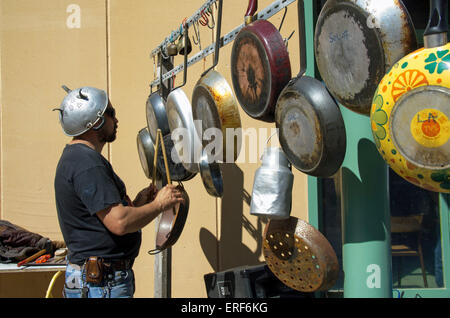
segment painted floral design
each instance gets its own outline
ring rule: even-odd
[[[447,170],[442,170],[431,174],[431,179],[436,182],[440,183],[440,187],[443,189],[448,190],[450,190],[450,169],[445,169]]]
[[[385,128],[382,126],[387,123],[388,119],[386,112],[382,109],[383,103],[383,99],[382,95],[376,94],[373,100],[373,106],[374,110],[371,117],[372,121],[371,123],[372,127],[372,131],[374,136],[374,140],[378,148],[381,146],[380,141],[385,139],[387,134]]]
[[[407,70],[399,75],[393,83],[392,86],[392,96],[395,102],[405,93],[419,86],[427,85],[429,84],[425,74],[417,70]]]
[[[441,74],[443,71],[448,70],[450,69],[450,57],[449,50],[441,50],[443,51],[438,51],[435,53],[431,53],[425,61],[425,63],[429,63],[424,67],[430,72],[428,73],[433,74],[437,70],[437,74]]]

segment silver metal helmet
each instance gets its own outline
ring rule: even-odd
[[[72,90],[63,85],[62,87],[68,94],[63,100],[60,107],[52,110],[59,110],[60,114],[59,119],[64,132],[66,135],[71,137],[78,136],[89,130],[100,120],[102,121],[100,125],[94,128],[96,130],[100,129],[104,123],[104,112],[108,104],[108,97],[105,91],[92,87],[87,86]]]

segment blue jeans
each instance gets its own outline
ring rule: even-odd
[[[87,298],[132,298],[135,291],[135,282],[134,273],[132,269],[127,270],[115,271],[105,277],[102,283],[100,284],[87,283],[85,279],[85,273],[79,265],[68,264],[66,268],[65,277],[64,294],[65,298],[82,298],[82,292],[84,291]]]

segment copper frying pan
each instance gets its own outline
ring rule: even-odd
[[[148,252],[149,254],[154,255],[174,245],[180,236],[184,227],[186,221],[189,208],[189,198],[187,193],[184,189],[180,182],[179,188],[182,193],[184,199],[184,203],[178,204],[172,208],[162,212],[159,223],[156,238],[156,248]],[[164,143],[164,140],[160,128],[157,132],[157,137],[155,155],[158,152],[159,142],[161,142],[168,184],[172,184]],[[157,159],[157,154],[154,158],[153,181],[153,186],[155,178]]]

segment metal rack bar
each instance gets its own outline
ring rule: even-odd
[[[256,19],[267,19],[271,17],[289,5],[297,0],[278,0],[275,1],[267,7],[257,13]],[[201,51],[195,54],[192,58],[188,59],[187,63],[187,67],[188,67],[196,63],[205,57],[213,53],[215,44],[214,42],[207,47]],[[232,42],[235,38],[239,32],[245,25],[244,23],[235,28],[230,32],[223,36],[220,40],[221,41],[220,48]],[[184,69],[184,65],[180,64],[168,72],[162,75],[163,82],[177,74]],[[209,0],[190,18],[186,21],[187,25],[188,25],[194,21],[197,21],[193,18],[195,18],[200,14],[202,10],[216,1],[217,0]],[[164,45],[170,43],[169,38],[171,37],[167,37],[163,43],[157,48],[152,51],[152,55],[157,54]],[[160,79],[159,77],[151,83],[151,87],[156,86],[160,84]]]
[[[170,35],[165,38],[163,42],[154,49],[152,51],[150,57],[152,57],[160,53],[162,47],[164,49],[167,44],[171,43],[171,39],[176,39],[181,35],[182,31],[182,30],[178,29],[174,31],[170,34]],[[186,20],[186,23],[187,27],[191,26],[194,22],[200,19],[202,11],[204,10],[216,2],[218,0],[207,0],[191,17]]]

